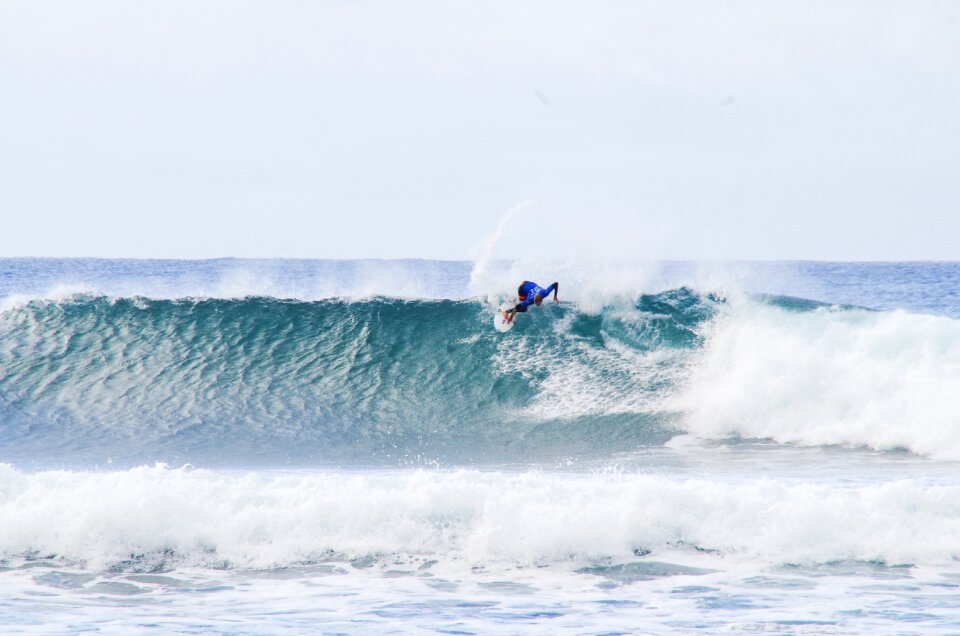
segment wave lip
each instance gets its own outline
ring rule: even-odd
[[[28,259],[0,259],[0,308],[15,305],[26,298],[59,300],[70,290],[121,298],[140,297],[161,300],[192,298],[240,299],[251,296],[297,299],[307,301],[340,298],[369,299],[378,296],[412,299],[464,299],[471,264],[464,262],[411,259],[389,260],[370,259],[346,260],[260,259],[159,260],[155,259]]]

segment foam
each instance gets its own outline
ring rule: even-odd
[[[794,483],[767,479],[730,483],[700,479],[674,479],[642,474],[571,474],[420,471],[376,473],[270,472],[243,473],[144,467],[121,472],[81,473],[58,471],[28,474],[6,465],[0,467],[0,552],[4,559],[30,553],[53,554],[100,569],[138,557],[145,560],[174,558],[183,564],[269,567],[319,559],[398,554],[415,555],[466,564],[542,564],[592,561],[605,558],[631,559],[634,549],[674,550],[683,545],[771,563],[824,562],[849,559],[895,563],[939,563],[960,554],[960,487],[906,480],[849,487],[820,483]]]
[[[879,449],[905,448],[934,458],[960,459],[960,321],[899,311],[886,313],[833,308],[798,313],[743,300],[729,303],[715,320],[704,327],[705,346],[695,363],[682,391],[669,401],[671,407],[685,412],[685,427],[694,436],[704,438],[738,436],[809,445],[841,444]]]
[[[520,374],[538,389],[525,414],[527,419],[534,421],[645,412],[658,409],[660,400],[653,385],[675,380],[682,370],[683,353],[672,351],[657,351],[640,354],[607,338],[604,347],[597,347],[593,342],[571,336],[570,329],[579,314],[570,312],[564,319],[551,322],[548,336],[500,341],[492,365],[497,372]]]

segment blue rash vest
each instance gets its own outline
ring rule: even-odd
[[[526,312],[528,307],[534,303],[534,297],[539,294],[542,298],[546,298],[551,292],[555,291],[558,287],[558,283],[552,283],[548,288],[543,288],[531,281],[525,281],[518,287],[518,294],[520,301],[515,308],[515,312]]]

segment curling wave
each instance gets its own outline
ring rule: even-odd
[[[936,457],[960,458],[960,322],[946,318],[836,306],[788,297],[723,298],[680,287],[594,312],[567,303],[534,310],[505,336],[491,329],[491,305],[474,300],[281,300],[267,297],[169,300],[77,295],[64,300],[32,300],[0,312],[0,461],[165,462],[231,465],[248,463],[308,465],[315,462],[403,463],[442,460],[492,463],[571,456],[603,456],[666,442],[679,433],[706,439],[761,438],[802,445],[842,445],[911,451]]]
[[[506,338],[491,329],[491,307],[476,301],[375,299],[367,301],[288,301],[269,298],[159,300],[78,295],[62,302],[36,300],[0,313],[0,417],[8,455],[131,459],[299,461],[348,457],[407,459],[435,452],[447,456],[478,453],[496,462],[505,453],[580,452],[615,442],[624,446],[665,441],[673,430],[666,415],[653,413],[651,406],[675,368],[661,354],[668,349],[689,351],[697,343],[696,326],[711,315],[711,304],[687,289],[644,298],[633,311],[590,316],[567,306],[551,307],[526,317]],[[622,355],[623,347],[633,352],[659,351],[658,358],[644,362]]]

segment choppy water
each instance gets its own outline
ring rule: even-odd
[[[819,263],[546,265],[412,261],[129,261],[16,259],[0,261],[0,621],[4,632],[209,633],[638,633],[748,631],[783,633],[937,633],[960,630],[960,408],[960,265]],[[560,279],[562,304],[533,309],[506,335],[492,330],[492,310],[524,278]]]

